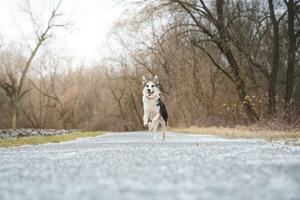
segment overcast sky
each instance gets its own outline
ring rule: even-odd
[[[67,56],[72,57],[76,60],[82,62],[94,62],[107,53],[107,41],[109,33],[114,22],[117,21],[124,11],[124,8],[113,0],[63,0],[61,11],[65,14],[63,18],[73,23],[69,31],[57,31],[56,37],[51,42],[51,47],[62,56]],[[4,44],[15,43],[34,38],[32,34],[32,27],[26,14],[23,12],[25,0],[0,0],[0,35]],[[53,0],[30,0],[33,12],[41,22],[48,17],[50,8],[54,6],[59,1]]]

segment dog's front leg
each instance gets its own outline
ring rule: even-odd
[[[150,112],[146,111],[144,113],[143,119],[143,123],[144,127],[147,127],[149,122],[149,113]]]
[[[158,121],[151,121],[153,122],[149,122],[148,127],[149,125],[149,131],[152,132],[153,132],[153,141],[157,140],[157,129],[159,124]]]
[[[159,119],[160,115],[161,114],[157,113],[152,120],[153,121],[149,123],[149,131],[153,131],[153,135],[154,134],[153,140],[156,140],[157,138],[157,133],[158,135],[157,130],[159,123]]]

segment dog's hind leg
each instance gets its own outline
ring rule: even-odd
[[[166,132],[165,134],[166,130],[166,124],[163,120],[163,122],[161,122],[162,129],[163,129],[162,141],[166,140],[165,139],[165,136]]]
[[[165,134],[166,126],[163,126],[163,132],[162,141],[165,141]]]
[[[158,136],[158,134],[157,130],[159,125],[159,123],[156,123],[154,127],[153,134],[154,132],[154,140],[156,140]]]

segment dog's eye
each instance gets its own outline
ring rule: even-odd
[[[153,88],[154,86],[155,85],[150,86]]]
[[[149,87],[149,85],[146,85],[146,87]]]

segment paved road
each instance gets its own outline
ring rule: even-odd
[[[16,148],[0,149],[0,200],[37,199],[50,199],[57,200],[64,199],[127,200],[154,200],[159,199],[163,200],[222,199],[260,199],[267,200],[300,199],[300,147],[289,146],[278,143],[269,143],[257,140],[231,140],[210,136],[180,135],[168,132],[166,142],[151,143],[152,136],[144,132],[135,132],[131,133],[109,133],[104,136],[93,138],[87,138],[64,143],[33,146],[25,146]]]

